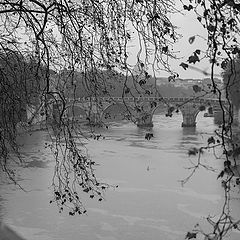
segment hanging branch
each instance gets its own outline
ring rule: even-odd
[[[135,37],[141,47],[137,51],[136,58],[143,62],[145,66],[150,65],[155,69],[163,69],[170,71],[168,60],[175,57],[170,48],[178,38],[175,27],[169,19],[171,13],[177,12],[174,6],[174,1],[163,0],[159,1],[151,0],[126,0],[116,1],[106,0],[102,1],[96,0],[73,1],[57,0],[20,0],[18,1],[0,1],[0,72],[1,76],[0,89],[1,117],[0,126],[1,131],[0,140],[1,167],[8,174],[12,174],[10,165],[11,161],[10,157],[14,152],[20,163],[21,159],[16,138],[19,127],[22,123],[25,109],[30,105],[37,109],[41,109],[41,114],[46,120],[46,126],[52,140],[51,149],[55,158],[55,167],[52,185],[54,194],[52,202],[57,203],[61,212],[64,206],[68,207],[70,215],[85,213],[86,211],[79,195],[82,191],[89,194],[90,198],[97,198],[100,202],[104,196],[105,189],[111,186],[96,180],[94,168],[95,164],[89,157],[82,141],[84,137],[81,124],[77,124],[77,120],[74,114],[71,119],[67,117],[70,109],[74,112],[75,100],[70,102],[69,99],[76,99],[80,88],[86,98],[87,96],[97,100],[97,96],[111,96],[111,83],[106,76],[110,77],[114,74],[125,81],[122,91],[123,96],[128,85],[132,82],[135,87],[131,94],[149,91],[143,82],[139,82],[138,77],[133,74],[133,67],[129,62],[129,47]],[[149,80],[149,75],[145,68],[144,75]],[[131,111],[127,110],[131,120],[135,120],[131,116]],[[154,59],[150,56],[154,52]]]

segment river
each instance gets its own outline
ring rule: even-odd
[[[216,168],[216,173],[200,168],[189,181],[182,187],[179,181],[187,177],[191,172],[185,168],[191,166],[190,160],[197,161],[195,156],[188,157],[188,149],[192,147],[198,147],[206,144],[206,140],[217,126],[213,124],[213,118],[204,118],[201,112],[197,119],[197,129],[187,128],[181,128],[182,116],[177,114],[170,118],[159,115],[154,116],[154,126],[151,131],[154,137],[149,141],[144,138],[147,130],[138,128],[134,124],[127,122],[119,122],[112,125],[109,129],[99,130],[106,138],[98,141],[89,138],[87,145],[91,157],[100,165],[96,167],[96,175],[105,182],[118,185],[118,189],[110,189],[106,191],[104,202],[99,202],[92,199],[88,199],[82,194],[87,211],[87,215],[75,216],[69,216],[67,211],[60,214],[56,206],[48,202],[52,199],[52,193],[50,187],[53,173],[54,163],[49,151],[44,146],[48,139],[47,132],[35,132],[30,136],[25,136],[22,140],[25,158],[28,162],[36,160],[45,162],[44,166],[23,168],[19,172],[19,183],[29,192],[24,192],[6,181],[2,181],[1,185],[0,206],[0,218],[27,240],[147,240],[177,240],[184,239],[187,232],[192,230],[195,224],[200,223],[206,232],[210,229],[206,222],[206,216],[219,214],[223,201],[223,190],[217,176],[224,163],[214,158],[211,151],[207,151],[203,154],[202,162]],[[240,239],[240,235],[235,233],[225,239],[236,240]],[[239,210],[238,200],[236,204]]]

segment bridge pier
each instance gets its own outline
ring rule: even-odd
[[[215,105],[213,110],[214,122],[215,124],[219,125],[223,124],[224,120],[227,121],[228,121],[229,117],[229,115],[225,110],[224,114],[223,111],[221,107],[219,106],[221,105]],[[232,120],[235,122],[235,119]]]
[[[183,117],[183,121],[181,126],[184,127],[196,127],[196,120],[195,122],[196,118],[195,118],[191,115],[184,115]]]
[[[182,113],[183,118],[182,127],[196,127],[196,119],[197,115],[199,112],[200,111],[197,105],[193,104],[186,104],[182,106],[181,105],[180,109]]]
[[[214,111],[214,115],[213,113],[214,117],[214,123],[218,125],[221,125],[223,122],[223,115],[222,110],[220,111]]]
[[[153,123],[152,118],[153,117],[151,113],[147,114],[149,113],[145,113],[144,115],[140,115],[137,119],[137,122],[136,123],[138,127],[153,127]]]
[[[124,97],[126,98],[118,97],[87,97],[85,98],[73,99],[69,99],[68,106],[74,105],[74,106],[82,108],[85,111],[87,120],[89,125],[100,126],[104,120],[104,112],[107,113],[107,109],[114,105],[123,105],[124,107],[120,109],[124,116],[129,116],[131,113],[131,117],[127,117],[133,119],[135,123],[138,127],[153,127],[152,119],[154,112],[158,106],[164,104],[176,106],[182,113],[183,118],[182,127],[196,127],[196,118],[202,106],[210,106],[214,107],[214,116],[217,114],[215,110],[215,105],[219,105],[218,100],[216,99],[202,99],[198,98],[194,99],[188,98],[173,98],[151,97]],[[57,115],[60,110],[56,109],[55,119],[58,119]],[[114,113],[119,116],[120,112],[118,108]],[[135,109],[137,104],[140,108]],[[211,109],[209,109],[209,113],[211,116]],[[226,105],[226,101],[223,101],[223,104]],[[126,102],[128,106],[126,108]],[[240,115],[239,118],[240,121]]]

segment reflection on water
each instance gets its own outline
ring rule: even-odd
[[[59,214],[56,207],[48,203],[51,198],[50,184],[54,166],[54,162],[45,146],[48,141],[46,133],[35,132],[31,138],[27,137],[23,138],[25,158],[31,166],[21,169],[21,173],[24,180],[20,182],[31,192],[26,193],[19,190],[15,190],[7,185],[2,185],[1,194],[5,199],[4,207],[7,211],[4,217],[5,221],[27,239],[36,240],[77,240],[81,239],[88,240],[100,239],[109,240],[153,240],[157,239],[170,240],[184,239],[186,233],[197,223],[205,224],[204,218],[209,214],[217,214],[222,200],[222,190],[217,179],[217,174],[200,169],[183,189],[179,181],[190,173],[186,168],[190,164],[187,150],[194,145],[205,144],[207,138],[202,132],[212,133],[215,127],[212,123],[212,119],[199,116],[196,129],[184,129],[180,128],[182,119],[181,115],[177,115],[171,118],[167,118],[162,115],[155,115],[154,120],[154,129],[140,129],[131,123],[123,122],[113,125],[108,129],[101,129],[97,130],[106,138],[100,141],[89,140],[87,145],[91,156],[99,165],[96,170],[96,174],[102,181],[119,185],[119,189],[106,191],[105,201],[98,203],[82,194],[82,198],[88,208],[88,215],[79,217],[68,216],[67,212]],[[212,160],[212,153],[206,153],[203,158],[204,162],[218,169],[221,163]],[[144,138],[147,131],[153,133],[153,138],[149,141]]]
[[[4,201],[5,201],[0,195],[0,223],[4,218],[6,209],[4,209]]]
[[[192,128],[182,128],[182,132],[183,136],[194,136],[194,138],[197,134],[197,132],[196,128],[192,127],[194,128],[190,127]]]

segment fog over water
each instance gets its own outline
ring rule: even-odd
[[[67,210],[59,215],[57,207],[48,203],[52,198],[52,193],[50,188],[54,165],[53,160],[48,149],[44,148],[45,144],[48,140],[47,133],[41,132],[36,132],[31,136],[23,138],[25,157],[26,161],[43,161],[45,164],[21,169],[20,182],[25,189],[31,191],[27,193],[15,188],[12,184],[2,183],[0,195],[0,218],[28,240],[111,240],[175,240],[184,239],[187,232],[192,230],[196,223],[202,224],[203,228],[208,230],[205,219],[209,215],[216,215],[220,212],[223,201],[223,190],[217,176],[223,164],[220,160],[215,159],[210,151],[203,154],[202,162],[215,168],[217,172],[211,172],[200,168],[187,184],[183,188],[178,180],[186,178],[190,172],[185,168],[192,166],[189,160],[196,161],[196,157],[189,157],[187,153],[190,147],[199,147],[206,144],[206,140],[217,126],[213,124],[213,118],[204,118],[201,112],[197,119],[197,129],[187,128],[181,128],[182,116],[176,113],[172,118],[167,118],[163,115],[154,115],[154,127],[150,130],[154,136],[149,142],[144,137],[148,130],[139,128],[130,122],[120,122],[112,124],[109,129],[97,130],[106,138],[98,141],[89,138],[87,145],[91,157],[100,165],[96,167],[96,174],[101,180],[111,184],[117,184],[119,188],[106,191],[105,200],[100,202],[94,200],[82,193],[83,200],[88,211],[86,216],[69,216]],[[233,200],[234,213],[239,216],[239,200]],[[235,240],[240,239],[240,235],[235,233],[225,239]]]

